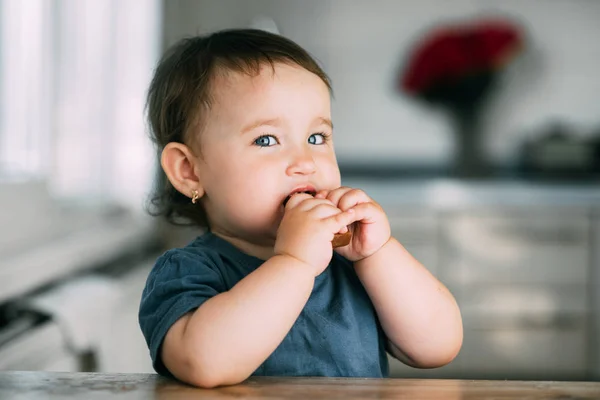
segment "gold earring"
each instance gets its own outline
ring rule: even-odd
[[[198,190],[193,190],[192,193],[192,197],[191,202],[194,204],[196,204],[199,198],[199,195]]]

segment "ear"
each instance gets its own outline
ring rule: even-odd
[[[161,154],[161,165],[173,187],[185,196],[192,197],[192,192],[197,189],[199,197],[202,197],[204,193],[198,172],[197,165],[198,160],[189,148],[189,147],[181,143],[171,142],[166,145]]]

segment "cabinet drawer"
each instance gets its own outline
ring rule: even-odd
[[[489,376],[505,379],[554,379],[570,377],[583,377],[586,371],[586,338],[584,325],[567,329],[552,328],[532,329],[521,329],[465,330],[463,348],[453,363],[457,369],[468,376],[481,377]]]
[[[476,320],[491,319],[496,319],[501,323],[506,323],[512,320],[517,322],[530,321],[530,325],[537,325],[541,323],[552,323],[559,320],[569,319],[573,316],[585,316],[589,313],[588,300],[589,291],[586,285],[561,285],[557,286],[543,285],[493,285],[495,286],[471,287],[467,290],[453,292],[460,307],[463,318]]]
[[[416,369],[405,365],[390,356],[390,376],[394,378],[439,378],[462,379],[512,379],[516,380],[527,379],[545,380],[566,379],[584,379],[587,373],[585,331],[582,326],[569,329],[511,329],[479,330],[465,329],[463,347],[454,361],[444,367],[428,370]]]
[[[464,284],[475,283],[544,283],[583,284],[587,278],[590,260],[590,237],[591,223],[588,213],[557,209],[527,212],[523,210],[513,211],[463,214],[453,215],[445,219],[442,229],[441,242],[448,279]]]

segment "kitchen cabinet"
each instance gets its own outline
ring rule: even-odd
[[[138,315],[142,292],[149,274],[159,254],[155,254],[148,257],[144,260],[128,268],[122,268],[114,278],[118,282],[120,290],[120,295],[112,314],[111,335],[103,349],[105,353],[101,355],[102,363],[99,367],[99,372],[107,372],[136,373],[145,372],[150,373],[154,372],[147,345],[138,323]]]
[[[20,370],[24,371],[28,370],[51,371],[78,371],[80,367],[80,359],[70,351],[65,344],[64,336],[59,325],[52,321],[45,321],[42,323],[36,324],[24,333],[14,339],[3,341],[6,343],[0,343],[0,370]],[[27,316],[22,316],[21,321],[17,320],[11,325],[17,325],[22,321],[26,323]],[[6,335],[1,330],[0,331],[0,337]]]
[[[65,371],[96,370],[120,372],[150,371],[151,367],[147,348],[137,324],[137,310],[146,277],[157,256],[155,252],[160,243],[154,224],[148,217],[129,212],[114,204],[100,205],[75,205],[57,201],[51,197],[43,183],[26,183],[0,184],[0,203],[12,205],[0,211],[0,224],[8,228],[5,235],[0,235],[0,369]],[[104,277],[106,270],[123,272],[113,280]]]
[[[467,285],[495,283],[534,284],[585,284],[590,269],[590,242],[591,218],[590,211],[585,208],[555,207],[512,207],[499,210],[480,210],[474,209],[450,213],[443,217],[441,238],[445,259],[444,277],[448,283]]]
[[[588,345],[590,349],[589,367],[591,372],[590,378],[596,380],[600,380],[600,288],[600,206],[594,208],[593,212],[592,243],[592,264],[593,266],[591,275],[590,292],[591,313],[590,314],[590,333],[588,337]]]
[[[591,262],[591,210],[584,207],[542,207],[516,207],[489,209],[474,209],[449,213],[443,217],[440,239],[444,260],[442,278],[454,291],[463,315],[465,327],[465,344],[456,364],[462,372],[471,376],[480,374],[495,378],[528,377],[535,379],[583,378],[587,370],[587,347]]]
[[[463,314],[464,342],[460,355],[449,365],[435,370],[417,370],[391,359],[391,375],[396,377],[523,379],[586,379],[593,371],[594,360],[598,360],[597,340],[592,336],[599,328],[598,315],[590,301],[598,284],[596,260],[593,249],[598,249],[598,224],[590,207],[561,205],[532,207],[513,205],[509,207],[465,207],[434,212],[430,209],[412,210],[404,214],[399,211],[388,211],[394,234],[410,250],[414,245],[417,259],[431,261],[436,275],[454,294]]]

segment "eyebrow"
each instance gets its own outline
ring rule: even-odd
[[[257,128],[263,126],[268,126],[279,127],[283,124],[280,118],[271,118],[269,119],[261,119],[253,122],[248,125],[241,130],[241,133],[244,134]],[[329,126],[333,131],[333,126],[332,122],[329,118],[319,117],[314,120],[320,124]]]
[[[281,126],[281,122],[282,122],[280,118],[273,118],[269,119],[263,119],[255,121],[251,123],[242,129],[241,133],[243,134],[262,126],[270,126],[277,127]]]
[[[321,117],[316,120],[321,124],[322,124],[329,126],[333,131],[333,125],[332,121],[328,118]]]

